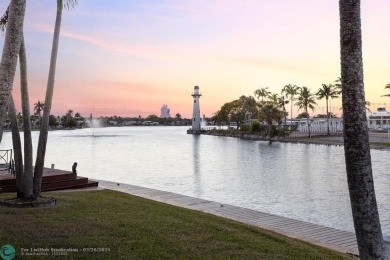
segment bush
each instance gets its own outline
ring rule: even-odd
[[[250,130],[250,127],[247,125],[241,125],[240,128],[241,131],[246,132]]]
[[[290,131],[288,127],[281,127],[280,129],[279,127],[279,131],[278,135],[282,137],[285,137],[290,135]]]
[[[249,127],[249,132],[253,133],[255,132],[259,132],[260,130],[260,123],[257,121],[252,121]]]

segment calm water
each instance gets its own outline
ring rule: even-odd
[[[78,173],[82,176],[158,189],[243,207],[319,224],[344,230],[353,231],[353,227],[347,187],[343,147],[337,146],[313,145],[241,140],[233,138],[186,135],[186,127],[123,127],[114,128],[83,129],[79,130],[50,132],[48,143],[46,162],[48,168],[53,162],[58,169],[71,170],[72,162],[78,162]],[[390,153],[385,151],[371,150],[376,191],[383,232],[390,234],[390,162]],[[5,132],[1,149],[11,148],[11,134]],[[38,133],[34,132],[34,139],[37,140]]]

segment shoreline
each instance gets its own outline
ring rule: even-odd
[[[260,141],[279,142],[290,143],[311,144],[328,145],[343,146],[344,144],[343,135],[315,135],[310,138],[306,136],[297,137],[285,137],[273,139],[266,138],[262,136],[254,134],[244,133],[240,133],[228,132],[224,133],[220,132],[207,131],[207,132],[201,134],[207,135],[238,138],[246,140]],[[370,149],[390,151],[390,139],[383,137],[378,137],[370,135],[369,138],[370,145]]]

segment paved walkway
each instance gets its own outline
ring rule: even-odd
[[[314,224],[261,212],[230,205],[223,204],[216,202],[200,199],[178,194],[126,184],[121,184],[99,180],[95,180],[99,182],[99,187],[118,191],[177,206],[204,212],[256,226],[264,229],[269,230],[294,238],[342,252],[354,255],[358,255],[358,251],[356,239],[354,233],[339,230]]]

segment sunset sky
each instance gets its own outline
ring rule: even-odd
[[[52,114],[63,115],[69,108],[86,116],[93,112],[97,116],[147,116],[151,114],[160,115],[161,105],[168,104],[172,116],[178,113],[187,118],[192,117],[192,88],[198,84],[203,95],[200,100],[201,114],[211,116],[225,103],[244,95],[252,95],[257,88],[268,87],[271,92],[279,94],[284,85],[289,83],[308,87],[314,92],[320,88],[322,83],[331,83],[339,77],[340,73],[338,1],[334,0],[162,0],[80,0],[73,10],[64,10],[60,40]],[[390,98],[380,97],[390,92],[383,88],[390,80],[390,0],[362,0],[363,55],[365,76],[366,98],[373,104],[371,109],[385,105],[390,111]],[[56,1],[50,0],[28,0],[25,21],[25,39],[27,47],[29,84],[31,105],[44,100],[56,11]],[[19,79],[16,75],[13,94],[20,112],[20,98]],[[313,114],[324,113],[325,101],[318,101],[319,106]],[[332,107],[339,116],[340,100],[332,100]],[[6,1],[0,1],[1,12],[6,10]]]

